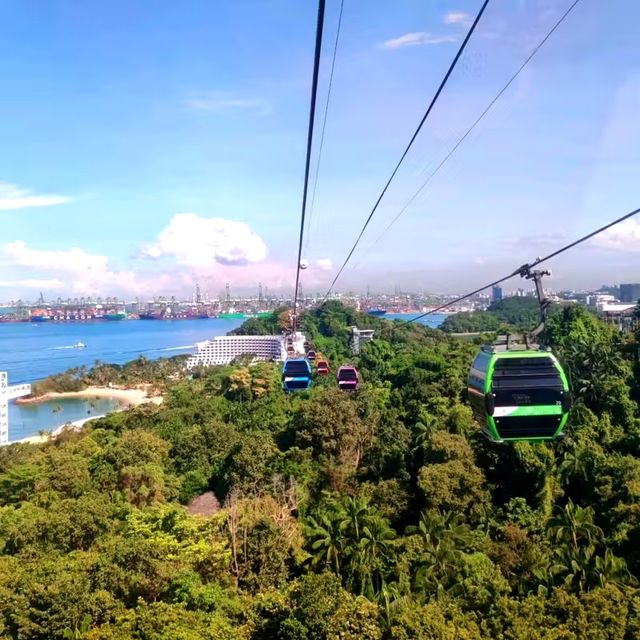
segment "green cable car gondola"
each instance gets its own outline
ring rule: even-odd
[[[550,303],[544,296],[540,278],[549,272],[532,271],[525,264],[519,271],[521,276],[534,280],[541,311],[541,323],[532,331],[516,341],[510,335],[502,342],[483,346],[475,357],[468,378],[468,389],[471,406],[485,436],[494,442],[515,441],[539,441],[550,440],[560,437],[566,424],[572,400],[567,377],[556,357],[548,350],[539,346],[535,341],[544,328],[546,312]]]
[[[571,396],[566,375],[553,353],[540,349],[503,350],[497,345],[483,346],[475,358],[468,378],[468,388],[471,405],[485,436],[494,441],[530,441],[549,440],[559,437],[565,426],[571,404]]]

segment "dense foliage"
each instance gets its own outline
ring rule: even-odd
[[[442,331],[454,333],[477,332],[490,332],[510,329],[520,331],[534,329],[540,320],[539,304],[536,297],[525,296],[523,297],[509,297],[492,303],[486,311],[463,312],[448,316],[440,327]],[[560,308],[556,305],[550,305],[549,316],[559,312]]]
[[[200,371],[189,381],[168,374],[158,382],[168,390],[163,406],[145,405],[98,420],[82,433],[69,433],[45,445],[13,445],[0,451],[0,638],[26,639],[267,640],[454,640],[553,640],[630,640],[640,637],[640,421],[632,345],[580,308],[565,309],[551,320],[548,335],[569,372],[577,400],[566,440],[552,445],[494,445],[481,438],[465,399],[466,375],[475,346],[424,327],[368,318],[332,302],[305,316],[303,326],[317,348],[329,357],[333,369],[348,358],[359,366],[365,382],[357,393],[339,393],[331,377],[318,380],[311,391],[287,396],[279,390],[279,370],[274,364],[240,364]],[[349,354],[350,325],[367,323],[378,331],[357,359]]]
[[[76,392],[93,386],[102,387],[108,386],[130,388],[140,386],[148,387],[150,393],[159,393],[167,390],[167,385],[182,377],[186,356],[177,356],[152,360],[141,356],[122,365],[106,363],[96,361],[91,370],[83,366],[73,368],[61,373],[52,375],[32,384],[32,396],[41,396],[51,392]]]

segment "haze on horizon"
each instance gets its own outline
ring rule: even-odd
[[[273,291],[293,290],[302,188],[316,5],[292,0],[159,3],[86,3],[76,0],[1,4],[0,67],[5,98],[0,101],[0,221],[0,300],[90,295],[153,296],[191,293],[197,281],[214,296],[230,281],[234,292],[256,291],[258,281]],[[335,290],[349,290],[457,292],[475,288],[640,206],[636,196],[640,145],[640,3],[582,0],[468,139],[379,243],[371,244],[568,7],[570,0],[492,0],[462,59]],[[480,4],[469,0],[441,0],[431,3],[346,0],[316,199],[305,245],[310,266],[301,280],[305,292],[323,291],[331,281],[423,113]],[[640,282],[640,218],[634,218],[550,263],[552,289],[596,287],[604,283]],[[328,0],[317,121],[321,123],[340,0]]]

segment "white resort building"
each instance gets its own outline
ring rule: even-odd
[[[256,336],[245,335],[247,336],[221,336],[214,339],[196,343],[196,351],[188,360],[186,365],[188,369],[200,366],[223,365],[229,363],[239,356],[244,355],[253,355],[256,360],[268,360],[283,361],[286,356],[286,351],[283,336],[270,335]]]

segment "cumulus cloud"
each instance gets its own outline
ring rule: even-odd
[[[246,223],[216,217],[210,218],[202,217],[194,213],[180,213],[173,216],[169,224],[158,236],[155,242],[140,251],[141,257],[152,259],[172,256],[178,264],[195,268],[211,267],[216,264],[235,266],[259,262],[265,259],[268,250],[261,237],[252,231]]]
[[[465,26],[470,26],[472,22],[472,17],[468,13],[460,11],[450,11],[444,15],[443,20],[445,24],[457,24]]]
[[[325,258],[321,258],[323,259],[318,259],[315,263],[318,269],[327,271],[332,269],[333,267],[331,259]]]
[[[63,204],[69,201],[70,197],[56,194],[34,194],[30,190],[11,183],[0,182],[0,210],[13,210],[25,208],[49,206]]]
[[[614,226],[598,235],[593,238],[592,243],[595,245],[603,248],[629,252],[640,252],[640,220],[631,218]]]
[[[118,271],[110,268],[108,258],[99,254],[91,254],[79,248],[73,248],[63,251],[38,250],[28,246],[24,241],[16,241],[0,246],[0,254],[9,264],[22,270],[40,272],[55,275],[54,284],[60,281],[60,285],[52,288],[67,288],[76,293],[89,293],[100,292],[112,288],[129,292],[141,292],[150,284],[142,282],[132,271]],[[158,276],[154,276],[153,283],[159,282]],[[30,282],[37,282],[40,278],[34,278]],[[47,284],[41,288],[49,288],[51,284]]]
[[[3,255],[14,265],[35,268],[42,268],[69,273],[73,273],[79,270],[105,270],[108,261],[107,257],[97,254],[89,254],[77,247],[66,251],[57,251],[39,250],[31,248],[23,241],[18,241],[6,244],[2,248]]]
[[[389,50],[393,50],[409,46],[435,45],[445,43],[456,42],[458,37],[446,35],[434,35],[427,32],[410,32],[396,38],[388,40],[382,43],[381,48]]]
[[[191,109],[209,111],[248,111],[260,113],[266,113],[270,111],[269,105],[265,101],[260,99],[243,97],[223,92],[208,92],[199,96],[186,101],[187,106]]]

